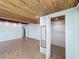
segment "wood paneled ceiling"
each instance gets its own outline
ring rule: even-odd
[[[10,20],[15,20],[24,22],[29,23],[35,23],[39,21],[39,20],[40,19],[36,18],[36,16],[40,16],[39,17],[45,15],[56,12],[70,8],[75,7],[79,1],[79,0],[0,0],[0,17],[2,17],[6,18]]]

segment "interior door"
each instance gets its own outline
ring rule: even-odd
[[[50,51],[51,53],[51,40],[50,35],[51,35],[49,30],[51,29],[47,29],[50,27],[45,26],[41,26],[41,36],[40,45],[40,49],[42,53],[46,55],[46,59],[49,59],[51,54]]]

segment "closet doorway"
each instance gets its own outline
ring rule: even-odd
[[[61,16],[59,16],[51,18],[51,30],[52,28],[51,32],[52,30],[51,36],[52,34],[52,37],[51,44],[52,42],[51,47],[51,55],[52,57],[50,58],[57,59],[65,59],[65,15]]]

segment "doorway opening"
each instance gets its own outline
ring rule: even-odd
[[[51,58],[54,59],[65,59],[65,15],[61,16],[59,16],[51,18],[51,27],[52,31],[51,29],[52,33],[52,35],[51,33],[52,37],[51,44],[52,42],[51,47]]]

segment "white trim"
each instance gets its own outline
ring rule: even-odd
[[[46,55],[46,48],[40,47],[40,52]]]

